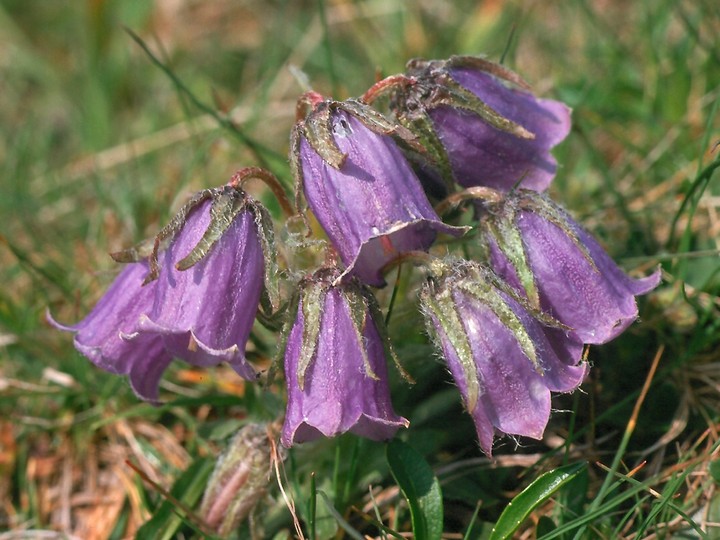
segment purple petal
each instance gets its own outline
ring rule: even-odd
[[[459,235],[463,230],[442,223],[428,201],[417,178],[399,149],[390,137],[375,133],[345,111],[336,111],[333,120],[335,140],[340,150],[348,156],[340,170],[335,169],[322,160],[303,138],[300,151],[304,182],[303,189],[309,205],[347,267],[346,274],[354,274],[367,284],[382,286],[385,282],[381,270],[387,263],[403,253],[414,250],[427,250],[433,243],[438,232]]]
[[[550,413],[550,393],[543,381],[521,349],[516,336],[498,320],[489,308],[460,293],[454,295],[460,317],[463,321],[473,354],[482,388],[477,407],[483,407],[488,418],[495,427],[506,433],[541,438]]]
[[[142,313],[151,307],[156,284],[141,285],[148,272],[147,263],[128,263],[97,304],[86,317],[75,325],[68,326],[58,323],[48,313],[48,321],[58,329],[75,332],[74,343],[77,350],[99,367],[114,374],[127,374],[132,367],[133,347],[121,338],[121,333],[133,328]]]
[[[136,326],[143,313],[150,309],[156,288],[156,282],[142,285],[144,279],[148,272],[148,265],[144,262],[127,264],[101,299],[85,319],[72,326],[58,324],[48,313],[48,319],[56,328],[75,332],[74,343],[77,350],[100,368],[114,374],[128,375],[131,386],[138,397],[150,401],[157,401],[159,381],[172,359],[165,349],[161,336],[141,336],[137,339],[129,340],[125,338],[125,333]]]
[[[300,389],[297,372],[297,366],[303,344],[304,320],[302,305],[298,311],[298,316],[289,336],[285,357],[285,368],[288,391],[288,407],[282,433],[282,443],[288,447],[295,443],[316,439],[321,436],[332,437],[348,431],[374,440],[389,440],[400,427],[409,425],[407,420],[396,415],[392,407],[388,385],[383,343],[374,324],[369,318],[363,331],[364,343],[359,344],[346,302],[338,289],[330,289],[325,297],[320,333],[313,361],[306,371],[304,388]],[[365,346],[371,367],[378,380],[369,377],[363,364],[361,346]]]
[[[497,289],[485,301],[476,296],[477,282],[483,274],[474,270],[473,263],[462,262],[460,266],[449,267],[434,288],[427,287],[421,294],[421,301],[442,349],[444,357],[475,423],[481,448],[490,456],[495,431],[541,439],[550,414],[551,391],[568,392],[575,390],[583,381],[589,367],[582,361],[583,344],[560,330],[543,325],[514,298]],[[474,369],[479,387],[475,404],[470,389],[472,377],[465,371]],[[457,310],[457,317],[451,316],[441,323],[437,314],[441,308]],[[456,345],[466,340],[471,349],[465,352]],[[498,309],[504,311],[503,320],[496,314]],[[434,305],[434,293],[440,302]],[[494,287],[489,282],[481,286]],[[448,300],[448,290],[453,300]]]
[[[556,172],[557,163],[550,150],[567,136],[571,125],[569,108],[561,102],[545,99],[539,99],[526,91],[509,87],[488,73],[470,69],[453,69],[450,74],[460,84],[472,92],[498,113],[520,125],[535,135],[535,139],[522,139],[491,126],[473,114],[444,106],[430,110],[430,115],[449,157],[456,181],[465,187],[485,186],[507,192],[522,178],[522,188],[543,191],[548,187]]]
[[[172,357],[167,352],[161,339],[155,336],[140,336],[135,340],[127,342],[129,346],[128,357],[130,369],[128,374],[131,387],[137,396],[144,400],[157,403],[158,399],[158,386],[164,372],[172,361]]]
[[[204,258],[186,271],[178,271],[174,265],[191,252],[203,235],[210,222],[210,201],[205,201],[191,212],[183,228],[165,252],[157,285],[157,291],[152,308],[133,331],[162,335],[169,351],[193,365],[209,366],[228,361],[242,377],[255,379],[254,371],[244,358],[244,350],[257,312],[263,281],[264,258],[253,216],[247,211],[241,213]]]
[[[533,212],[522,212],[519,216],[518,223],[526,250],[530,266],[536,279],[542,309],[561,322],[572,328],[578,339],[584,343],[599,344],[612,340],[625,330],[637,318],[638,312],[635,296],[652,290],[660,282],[659,272],[640,280],[631,279],[616,265],[599,244],[588,234],[575,225],[579,239],[586,247],[595,264],[595,269],[570,237],[560,228]],[[517,284],[517,279],[511,267],[497,249],[491,249],[493,267],[508,280]]]

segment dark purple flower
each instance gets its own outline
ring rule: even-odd
[[[648,293],[659,284],[661,277],[660,270],[645,278],[635,280],[626,275],[614,262],[596,240],[578,224],[559,206],[546,197],[531,191],[519,190],[500,203],[490,203],[480,224],[489,247],[491,263],[495,271],[519,290],[526,294],[530,302],[572,329],[578,339],[585,343],[600,344],[614,339],[636,320],[638,312],[635,296]]]
[[[246,360],[244,352],[258,309],[264,282],[265,260],[259,216],[260,207],[241,190],[227,188],[211,191],[205,200],[193,201],[184,212],[182,224],[163,253],[152,307],[141,315],[135,329],[125,337],[131,340],[144,335],[162,335],[166,347],[170,353],[194,365],[211,366],[227,361],[239,375],[249,380],[256,380],[256,371]]]
[[[131,386],[135,393],[143,399],[153,401],[157,399],[159,380],[172,359],[165,349],[162,338],[158,336],[147,336],[131,341],[122,338],[122,333],[132,330],[140,315],[150,309],[156,289],[156,283],[142,284],[148,273],[148,266],[146,262],[127,264],[98,303],[84,319],[75,325],[63,325],[57,322],[48,314],[48,321],[58,329],[74,332],[74,344],[77,350],[100,368],[115,374],[128,375]]]
[[[369,99],[389,89],[394,94],[390,104],[399,120],[413,132],[425,146],[434,150],[434,162],[421,164],[423,184],[437,192],[442,178],[447,183],[455,182],[465,187],[484,186],[506,192],[520,182],[522,187],[542,191],[548,187],[556,172],[557,162],[549,151],[567,136],[571,125],[569,108],[561,102],[535,97],[518,75],[501,66],[475,57],[454,57],[443,61],[412,60],[408,64],[406,75],[388,79],[369,91]]]
[[[390,134],[403,135],[412,143],[412,137],[402,128],[390,123],[377,113],[358,102],[320,102],[306,120],[298,125],[294,133],[292,159],[297,171],[305,198],[347,268],[344,275],[354,275],[367,284],[381,286],[385,284],[381,269],[389,262],[405,252],[427,250],[433,243],[438,232],[460,235],[464,230],[444,225],[429,203],[417,178]]]
[[[437,262],[428,281],[420,293],[420,300],[430,333],[444,357],[476,427],[481,448],[490,456],[495,431],[541,439],[550,414],[551,392],[571,392],[580,385],[587,371],[587,364],[581,363],[582,343],[567,337],[563,329],[551,320],[539,321],[538,315],[511,293],[511,289],[488,269],[467,261]]]
[[[288,398],[287,410],[280,440],[286,447],[323,436],[331,437],[347,432],[376,440],[390,439],[400,427],[407,427],[408,421],[395,413],[392,407],[387,379],[386,354],[386,343],[379,330],[370,306],[369,293],[355,282],[333,285],[340,271],[327,273],[322,271],[302,284],[297,317],[288,337],[285,355],[285,369]]]

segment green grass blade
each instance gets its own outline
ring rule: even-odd
[[[543,503],[563,486],[573,479],[586,468],[587,462],[581,462],[564,466],[545,473],[533,482],[510,502],[503,512],[491,531],[490,540],[501,540],[510,538],[517,529],[530,514],[536,508]]]
[[[411,517],[414,536],[417,540],[429,540],[440,539],[443,531],[443,509],[440,485],[431,468],[422,456],[410,446],[402,442],[395,440],[388,443],[386,455],[393,476],[397,482],[410,507]]]
[[[356,540],[364,540],[364,536],[352,527],[338,512],[333,505],[329,497],[322,491],[318,490],[317,492],[321,497],[326,505],[328,511],[335,519],[341,528],[352,538]]]
[[[207,458],[200,458],[193,463],[177,480],[170,491],[170,495],[187,508],[192,508],[198,501],[202,495],[209,476],[214,466],[214,460]],[[185,510],[172,502],[166,499],[157,510],[151,519],[138,529],[136,538],[140,540],[168,540],[175,537],[176,532],[186,519]]]

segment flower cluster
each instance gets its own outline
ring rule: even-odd
[[[290,159],[295,183],[297,211],[312,232],[312,215],[327,238],[324,263],[302,267],[287,248],[287,272],[277,272],[272,222],[267,211],[241,189],[244,180],[253,176],[269,182],[285,210],[294,213],[273,176],[259,169],[243,169],[227,186],[198,193],[153,241],[114,255],[127,266],[90,314],[75,326],[53,325],[75,333],[75,347],[102,369],[127,376],[139,397],[156,400],[160,376],[174,357],[201,367],[227,362],[245,379],[254,380],[258,374],[243,352],[256,318],[263,322],[285,318],[282,351],[288,402],[280,441],[286,446],[347,431],[376,440],[388,439],[409,422],[394,412],[387,377],[387,359],[396,360],[373,288],[383,288],[388,268],[410,260],[426,270],[417,296],[429,333],[446,364],[474,421],[481,449],[489,455],[497,432],[541,438],[550,414],[552,392],[571,392],[581,384],[589,368],[582,358],[584,345],[604,343],[620,335],[638,316],[635,296],[650,292],[659,282],[659,272],[642,279],[629,278],[588,233],[544,193],[558,166],[550,151],[570,133],[570,109],[561,102],[536,97],[518,75],[479,58],[455,57],[442,61],[411,60],[405,72],[377,82],[361,98],[336,101],[311,92],[299,99],[299,117],[290,137]],[[465,259],[448,253],[452,246],[441,238],[459,238]],[[471,212],[461,211],[467,201]]]

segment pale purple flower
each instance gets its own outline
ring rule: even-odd
[[[432,159],[419,160],[418,164],[423,183],[430,192],[439,194],[452,192],[452,184],[457,183],[464,187],[484,186],[506,192],[518,184],[525,188],[541,191],[548,187],[557,170],[557,162],[549,151],[567,136],[571,128],[570,108],[561,102],[536,97],[518,75],[504,67],[476,57],[454,56],[447,60],[428,61],[419,59],[410,60],[405,75],[390,77],[378,83],[366,93],[366,99],[372,100],[386,93],[391,93],[390,105],[402,124],[409,127],[423,145],[431,150]]]
[[[331,437],[348,432],[375,440],[389,440],[400,427],[407,427],[408,421],[395,413],[392,407],[387,379],[386,346],[369,305],[368,292],[355,282],[333,285],[339,272],[331,272],[324,275],[322,271],[302,284],[301,295],[296,319],[288,337],[284,359],[288,399],[287,410],[280,440],[286,447],[323,436]]]
[[[237,187],[228,185],[222,188],[199,192],[157,237],[150,258],[146,260],[148,243],[112,255],[117,261],[127,262],[126,267],[87,317],[72,327],[61,325],[48,316],[51,323],[61,329],[75,332],[74,343],[78,351],[100,367],[112,373],[128,375],[133,389],[140,398],[157,401],[159,379],[175,356],[195,366],[212,366],[226,361],[245,379],[256,380],[256,371],[245,358],[244,351],[267,280],[265,273],[271,253],[268,247],[273,238],[265,211]]]
[[[221,199],[213,198],[202,201],[191,208],[182,226],[164,251],[152,307],[140,315],[137,326],[125,339],[135,339],[144,335],[162,335],[167,350],[175,356],[197,366],[213,366],[226,361],[244,379],[256,380],[256,373],[245,357],[245,349],[257,312],[263,287],[265,258],[255,213],[246,201],[244,192],[227,189],[224,196],[236,198],[242,209],[231,217],[232,221],[203,256],[189,268],[180,270],[177,265],[203,243],[204,236],[223,221],[213,222],[212,209]]]
[[[345,275],[354,275],[366,284],[381,286],[386,284],[381,270],[389,262],[406,252],[427,250],[433,243],[438,232],[460,235],[464,229],[447,226],[440,220],[430,204],[417,177],[390,134],[406,132],[399,126],[395,126],[359,102],[321,102],[310,116],[295,129],[293,158],[301,183],[301,189],[310,207],[346,266]]]
[[[495,432],[541,439],[551,411],[551,392],[571,392],[581,384],[587,372],[587,365],[581,362],[583,344],[566,336],[563,328],[550,326],[540,321],[529,308],[510,293],[510,288],[505,285],[488,269],[465,260],[438,263],[420,294],[421,304],[430,333],[443,356],[463,398],[464,403],[475,424],[481,448],[487,455],[491,454]]]
[[[517,183],[524,188],[542,191],[547,188],[556,174],[557,162],[549,151],[567,137],[571,127],[570,109],[559,101],[538,98],[528,91],[512,85],[486,72],[470,68],[457,68],[449,70],[451,77],[501,115],[526,129],[534,138],[522,138],[494,127],[473,113],[449,106],[441,106],[428,111],[448,155],[456,181],[464,187],[484,186],[508,192]]]
[[[525,294],[544,311],[573,330],[578,339],[588,344],[603,344],[615,338],[637,319],[638,309],[635,296],[646,294],[658,286],[661,278],[660,269],[646,278],[633,279],[620,269],[597,241],[577,223],[559,206],[546,197],[533,192],[520,190],[501,203],[490,205],[481,222],[481,228],[488,243],[491,263],[495,271],[510,283]]]
[[[129,331],[134,327],[140,315],[151,307],[156,287],[154,282],[143,286],[143,282],[148,273],[147,262],[129,263],[118,276],[97,304],[83,320],[74,325],[63,325],[57,322],[48,314],[48,321],[57,328],[75,333],[74,342],[75,348],[97,366],[104,370],[114,374],[127,375],[132,388],[137,395],[143,399],[153,401],[157,400],[159,380],[173,358],[166,350],[162,338],[158,336],[144,336],[139,339],[129,341],[122,338],[122,333]]]

